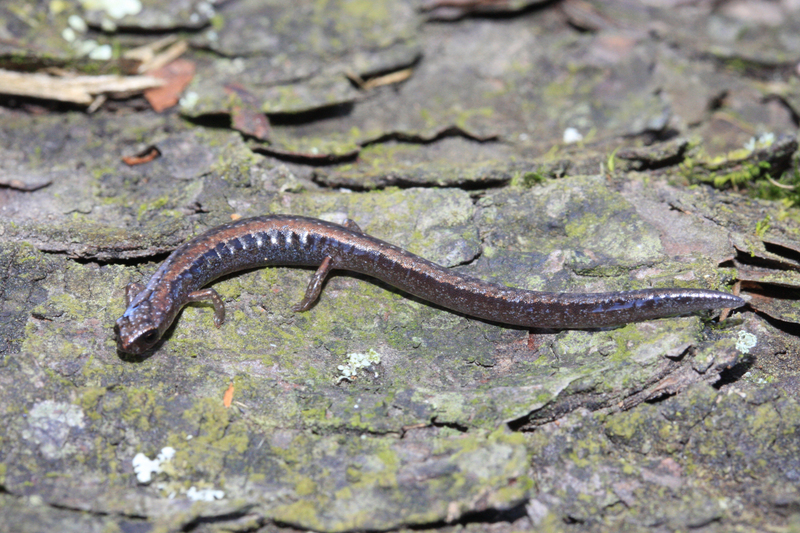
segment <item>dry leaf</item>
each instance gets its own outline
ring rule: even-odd
[[[234,391],[235,389],[232,381],[229,386],[225,392],[223,396],[223,404],[225,408],[229,408],[231,406],[233,399]]]
[[[183,91],[193,78],[195,71],[195,66],[194,62],[183,59],[177,59],[167,65],[150,72],[149,75],[164,81],[164,84],[160,87],[145,91],[144,95],[152,107],[156,112],[160,112],[177,104]]]
[[[232,97],[231,108],[231,119],[233,128],[259,140],[268,140],[271,128],[268,118],[260,109],[258,99],[239,84],[227,84],[224,91]]]
[[[152,161],[161,155],[161,152],[154,146],[150,146],[139,154],[132,156],[126,156],[122,158],[122,161],[129,166],[133,166],[146,163]]]

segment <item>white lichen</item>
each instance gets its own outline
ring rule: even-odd
[[[145,454],[141,453],[136,454],[132,461],[133,468],[139,482],[145,485],[151,481],[153,474],[161,473],[163,464],[170,461],[175,456],[176,450],[171,447],[164,447],[155,459],[151,460]]]
[[[337,380],[337,384],[345,380],[352,381],[356,378],[359,371],[381,362],[381,355],[372,348],[366,353],[353,353],[347,354],[347,358],[346,363],[337,367],[341,374]],[[375,377],[379,377],[376,371]]]
[[[179,105],[185,110],[191,110],[197,103],[199,99],[199,95],[193,91],[189,91],[183,94],[185,95],[179,100]]]
[[[128,15],[136,15],[140,13],[143,7],[141,0],[81,0],[82,7],[88,11],[95,10],[102,11],[110,17],[114,19],[120,19]]]
[[[764,133],[758,136],[751,137],[749,141],[745,143],[744,148],[749,151],[753,151],[759,148],[764,148],[768,147],[772,145],[775,139],[775,135],[769,132],[768,133]]]
[[[187,490],[186,495],[190,500],[197,501],[212,501],[224,498],[224,492],[220,490],[208,489],[202,489],[198,490],[194,485]]]
[[[150,484],[154,475],[163,472],[163,478],[150,486],[168,499],[174,499],[182,495],[193,501],[204,501],[208,502],[223,499],[225,495],[224,491],[210,488],[197,489],[197,486],[192,486],[187,490],[181,482],[168,479],[175,474],[175,467],[166,465],[175,457],[176,451],[173,447],[163,447],[155,459],[150,459],[143,453],[136,454],[132,461],[133,469],[140,484]]]
[[[215,10],[213,5],[209,2],[199,2],[195,7],[196,11],[206,17],[211,18],[215,16]]]
[[[740,331],[738,335],[738,339],[736,344],[736,348],[743,354],[748,354],[751,348],[755,347],[757,343],[757,337],[754,335],[745,331]]]
[[[48,459],[59,459],[69,456],[77,451],[77,444],[76,439],[81,432],[72,430],[79,430],[85,427],[85,418],[83,412],[79,406],[68,403],[48,400],[35,403],[27,415],[27,425],[22,431],[22,437],[36,445],[41,453]]]
[[[564,130],[563,135],[563,142],[566,144],[570,144],[582,141],[583,140],[583,136],[575,127],[569,127]]]
[[[96,46],[96,47],[89,52],[88,57],[91,59],[101,61],[106,61],[112,59],[113,51],[111,46],[107,44]]]
[[[70,28],[76,32],[81,33],[86,33],[88,30],[88,26],[84,19],[77,15],[73,14],[74,15],[70,15],[67,21]]]

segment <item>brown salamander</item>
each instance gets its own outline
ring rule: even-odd
[[[240,270],[270,265],[318,266],[301,301],[293,311],[308,310],[319,295],[326,276],[334,269],[349,270],[372,276],[410,294],[463,314],[495,322],[531,328],[598,328],[716,308],[738,308],[746,303],[740,298],[727,293],[698,289],[654,289],[601,293],[562,293],[540,292],[506,287],[454,272],[393,245],[364,233],[350,220],[344,226],[312,218],[286,215],[270,215],[244,219],[217,227],[184,243],[169,256],[145,286],[134,282],[126,287],[126,310],[115,326],[118,348],[124,352],[139,354],[153,347],[169,327],[182,307],[190,302],[209,301],[214,307],[214,323],[218,328],[224,322],[225,306],[214,289],[202,287],[221,276]]]

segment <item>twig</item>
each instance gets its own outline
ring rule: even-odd
[[[117,76],[113,75],[60,77],[37,73],[22,73],[0,69],[0,93],[12,95],[32,97],[74,103],[89,106],[100,96],[124,97],[143,92],[147,89],[161,86],[164,82],[159,79],[147,76]]]

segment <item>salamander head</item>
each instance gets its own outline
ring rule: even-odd
[[[118,349],[123,352],[138,355],[152,348],[160,339],[163,333],[159,327],[157,316],[149,299],[131,304],[122,316],[116,322],[114,329],[116,336]]]

